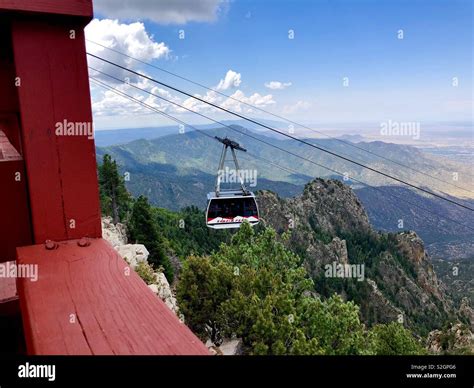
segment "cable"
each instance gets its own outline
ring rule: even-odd
[[[338,158],[354,164],[358,166],[403,184],[425,193],[441,199],[466,209],[474,212],[474,209],[461,203],[442,196],[438,194],[403,180],[351,159],[319,146],[315,145],[304,140],[277,130],[267,125],[246,117],[238,113],[229,110],[211,102],[206,101],[189,93],[159,81],[135,71],[92,54],[88,53],[91,56],[141,77],[155,83],[163,86],[204,103],[257,125],[294,140],[311,147],[329,154]]]
[[[474,191],[464,188],[455,184],[436,177],[417,169],[364,148],[345,140],[338,138],[304,125],[282,116],[271,112],[226,94],[220,91],[202,84],[150,63],[139,59],[117,50],[106,46],[97,42],[87,39],[87,41],[141,63],[166,73],[190,83],[213,92],[222,96],[233,100],[251,108],[298,126],[340,142],[351,147],[358,149],[375,156],[396,164],[400,166],[411,170],[428,177],[452,186],[467,192],[474,193]]]
[[[150,105],[123,92],[118,90],[103,82],[93,77],[89,77],[93,82],[101,86],[110,90],[116,94],[133,101],[136,102],[145,107],[151,109],[160,114],[168,118],[186,126],[192,128],[210,138],[216,140],[215,138],[204,131],[187,124],[185,122],[158,109],[153,107]]]
[[[471,227],[449,217],[445,216],[439,214],[422,207],[412,202],[408,201],[404,198],[400,196],[390,192],[386,192],[378,187],[372,186],[353,177],[349,177],[349,179],[358,183],[370,189],[373,189],[379,192],[385,196],[388,194],[389,196],[393,197],[391,202],[397,205],[399,204],[393,200],[394,198],[405,203],[416,207],[425,212],[431,213],[433,215],[439,219],[437,220],[445,220],[449,221],[474,232],[474,228]],[[301,175],[301,173],[295,170],[275,163],[267,159],[251,153],[247,153],[247,155],[257,159],[259,159],[280,169],[284,171],[289,172],[295,174]],[[342,177],[345,175],[337,171],[324,166],[322,167],[336,173]]]
[[[129,95],[110,86],[92,77],[89,77],[92,81],[129,100],[134,101],[147,108],[185,125],[214,140],[216,140],[214,137],[201,130],[178,119]],[[404,202],[434,215],[440,219],[444,219],[452,222],[458,225],[471,230],[474,231],[474,229],[467,225],[461,223],[449,217],[440,215],[404,199],[403,198],[392,193],[385,193],[384,191],[377,187],[372,186],[355,178],[350,177],[350,179],[365,186],[376,190],[380,192],[384,195],[388,194]],[[334,169],[325,166],[287,150],[260,139],[254,137],[244,132],[238,130],[232,127],[228,127],[237,132],[255,139],[274,148],[278,149],[284,152],[301,159],[344,177],[344,174]],[[291,171],[292,169],[280,166],[277,164],[259,156],[253,155],[255,158],[267,161],[272,164],[288,171]],[[247,154],[252,155],[248,151]],[[295,170],[292,171],[297,173]]]

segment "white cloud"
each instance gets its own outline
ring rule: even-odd
[[[92,105],[92,109],[95,116],[117,116],[132,115],[142,112],[141,105],[131,101],[124,97],[120,96],[113,92],[109,90],[105,90],[102,95],[101,98],[96,101],[93,101]],[[143,97],[139,96],[133,97],[143,100]],[[93,91],[96,86],[92,86]],[[117,87],[118,90],[122,87]]]
[[[139,63],[118,53],[124,53],[145,62],[169,57],[171,51],[164,42],[156,42],[152,36],[148,34],[143,23],[139,22],[129,23],[121,23],[117,20],[105,19],[101,20],[95,19],[86,27],[86,37],[90,42],[86,43],[88,52],[104,58],[112,62],[145,74],[140,68]],[[186,113],[185,109],[176,106],[159,98],[162,97],[179,104],[193,111],[201,113],[218,113],[218,109],[198,100],[191,98],[184,98],[167,90],[144,78],[130,73],[111,64],[89,57],[89,65],[95,69],[129,83],[125,84],[90,69],[90,75],[131,96],[153,107],[171,114],[177,114]],[[128,116],[152,114],[152,111],[136,103],[92,83],[91,86],[93,102],[93,112],[96,117]],[[262,95],[255,93],[248,96],[240,90],[236,90],[230,99],[221,95],[215,91],[209,90],[204,95],[194,94],[205,101],[239,112],[251,112],[251,108],[241,102],[260,107],[264,107],[275,103],[271,95]],[[227,91],[239,87],[242,81],[241,74],[232,70],[228,70],[225,75],[217,84],[216,91]],[[144,89],[156,95],[146,95],[132,86]],[[97,42],[118,52],[112,51],[91,42]]]
[[[94,19],[85,29],[86,38],[90,41],[87,44],[87,51],[115,63],[125,67],[137,68],[137,62],[118,53],[104,48],[91,42],[96,42],[120,52],[131,56],[143,61],[151,61],[155,59],[168,58],[170,50],[165,43],[154,41],[153,37],[147,33],[144,24],[140,22],[136,22],[128,24],[124,23],[120,23],[116,20],[104,19],[102,20]],[[101,71],[114,76],[123,80],[127,78],[132,82],[138,81],[136,76],[115,66],[89,56],[88,57],[89,65]],[[107,76],[94,75],[108,82],[114,82]]]
[[[290,82],[282,83],[284,82],[276,81],[272,81],[265,83],[264,86],[270,89],[275,90],[282,90],[292,85],[292,83]]]
[[[222,0],[94,0],[94,10],[109,18],[132,19],[144,19],[163,24],[184,24],[191,21],[198,22],[210,22],[216,20],[219,13],[225,11],[228,5],[228,1]]]
[[[297,113],[308,110],[312,105],[309,102],[300,100],[296,102],[296,103],[292,105],[288,105],[284,106],[283,111],[284,114],[292,114]]]
[[[194,112],[208,115],[213,117],[222,111],[217,108],[191,97],[183,98],[167,90],[157,86],[149,80],[137,77],[138,79],[130,82],[130,84],[116,83],[113,87],[157,109],[179,118],[180,114],[189,114],[186,108]],[[152,115],[153,111],[123,97],[117,95],[111,91],[106,91],[92,82],[93,112],[96,117]],[[258,93],[254,93],[248,96],[241,90],[237,90],[229,97],[223,96],[212,89],[203,94],[192,94],[196,97],[226,109],[241,113],[252,113],[252,108],[248,104],[262,108],[275,104],[272,95],[262,95]],[[241,74],[229,70],[224,78],[219,81],[222,90],[240,85],[241,80]],[[156,95],[147,95],[132,86],[147,90]],[[159,98],[163,97],[184,107],[182,108]],[[110,84],[110,80],[104,79],[106,83]],[[199,119],[197,115],[192,119]]]
[[[114,85],[110,85],[110,81],[104,81],[111,87],[118,91],[126,94],[154,108],[169,114],[185,111],[172,103],[184,104],[181,98],[158,86],[147,79],[141,78],[136,82],[124,83],[117,83]],[[125,97],[117,95],[114,91],[108,90],[91,81],[92,107],[95,116],[125,116],[144,115],[155,114],[152,110],[140,104]],[[139,90],[140,89],[148,91],[149,93]]]
[[[230,110],[239,113],[249,113],[253,112],[251,105],[259,108],[263,108],[276,103],[271,94],[267,95],[262,95],[258,93],[254,93],[247,97],[244,92],[240,90],[237,90],[228,97],[222,96],[213,91],[209,91],[204,95],[194,94],[194,97],[198,97],[205,101],[210,102],[222,108]],[[189,97],[181,104],[192,111],[205,114],[216,113],[223,113],[220,109],[209,105],[194,98]],[[177,108],[177,112],[183,113],[185,110],[181,108]]]
[[[251,112],[251,108],[244,104],[249,104],[255,106],[259,108],[263,108],[270,105],[275,104],[275,102],[272,95],[260,95],[259,93],[255,93],[247,97],[241,90],[237,90],[234,94],[221,103],[221,107],[235,111],[239,113],[246,112]]]
[[[238,87],[241,83],[241,74],[237,73],[232,70],[228,70],[223,80],[222,78],[216,88],[218,90],[223,91],[233,87]]]

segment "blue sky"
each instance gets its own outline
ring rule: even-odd
[[[445,0],[370,1],[366,0],[322,1],[259,1],[237,0],[224,3],[214,0],[215,6],[208,20],[203,21],[201,16],[184,21],[166,20],[151,16],[148,5],[159,14],[160,1],[149,2],[142,0],[143,14],[137,8],[128,19],[108,5],[101,6],[108,0],[96,0],[96,18],[101,19],[118,19],[123,25],[140,20],[152,41],[164,43],[169,50],[169,56],[152,59],[155,64],[201,83],[215,87],[230,69],[240,75],[240,85],[222,91],[230,95],[239,90],[248,97],[255,93],[264,96],[271,95],[271,103],[260,105],[264,109],[306,122],[350,122],[392,120],[472,121],[473,23],[473,1]],[[204,95],[205,91],[146,67],[135,67],[191,92]],[[263,85],[272,81],[292,84],[281,90],[269,89]],[[181,1],[179,6],[193,8],[192,2]],[[288,30],[294,30],[294,39],[288,39]],[[100,93],[93,92],[93,100],[101,99]],[[348,77],[349,85],[344,88],[343,77]],[[458,78],[458,87],[453,86],[453,76]],[[184,31],[186,39],[179,39],[180,30]],[[398,39],[399,30],[403,30],[403,39]],[[248,112],[254,116],[261,116],[260,112]],[[222,119],[223,115],[214,112],[217,118]]]

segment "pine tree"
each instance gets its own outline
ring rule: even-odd
[[[220,338],[237,336],[243,340],[244,354],[293,354],[297,355],[334,354],[370,354],[371,350],[364,326],[360,321],[358,307],[336,295],[324,301],[314,297],[309,292],[314,286],[305,269],[299,264],[301,260],[277,240],[275,231],[269,228],[258,234],[248,223],[244,223],[229,244],[222,244],[219,250],[210,256],[200,257],[190,256],[184,264],[176,291],[180,309],[186,318],[187,325],[202,338],[220,342]]]
[[[115,160],[113,160],[109,154],[105,154],[103,158],[103,163],[98,168],[101,206],[102,214],[107,216],[111,216],[115,224],[123,220],[130,209],[131,203],[131,198],[125,186],[124,180],[119,173],[117,164]]]
[[[158,226],[151,207],[146,197],[140,195],[134,203],[130,219],[128,224],[130,237],[131,240],[141,244],[144,244],[150,253],[148,260],[150,264],[156,268],[163,267],[163,271],[169,282],[173,282],[173,269],[167,256],[165,255],[163,247],[163,239],[158,230]]]
[[[388,324],[379,324],[374,326],[371,331],[371,334],[374,340],[375,351],[377,355],[416,355],[425,354],[426,352],[412,334],[398,322],[392,322]]]

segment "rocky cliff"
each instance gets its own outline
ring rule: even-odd
[[[289,232],[288,247],[298,253],[315,282],[316,291],[326,296],[336,292],[360,305],[362,318],[367,324],[384,323],[396,320],[400,321],[420,335],[427,335],[429,331],[440,328],[445,322],[457,318],[457,313],[454,309],[443,284],[438,280],[431,261],[424,248],[423,241],[413,232],[404,231],[396,234],[381,233],[374,230],[369,223],[367,215],[360,201],[350,188],[337,180],[317,179],[307,184],[302,194],[294,198],[284,199],[269,191],[258,192],[258,201],[263,225],[271,226],[280,233]],[[330,270],[332,268],[341,270],[339,275]],[[365,276],[353,276],[356,270]]]
[[[429,333],[427,340],[427,348],[430,353],[439,354],[455,354],[459,355],[468,354],[474,354],[474,335],[470,330],[468,326],[460,323],[452,324],[444,330],[435,330]]]

